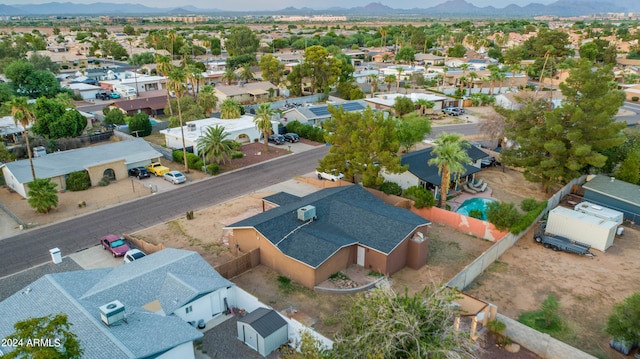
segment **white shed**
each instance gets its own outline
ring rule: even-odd
[[[550,211],[546,229],[549,233],[558,235],[590,245],[593,248],[604,252],[608,248],[613,244],[618,224],[611,220],[600,218],[590,214],[576,211],[562,207],[557,207]]]
[[[257,309],[243,317],[237,320],[237,324],[238,338],[251,348],[255,350],[263,356],[267,356],[273,351],[288,341],[288,325],[282,316],[273,309],[261,308]]]
[[[601,218],[613,221],[620,225],[623,223],[623,212],[617,211],[585,201],[575,205],[574,210],[581,212],[590,214],[595,216]]]

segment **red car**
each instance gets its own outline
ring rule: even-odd
[[[110,251],[114,257],[124,256],[126,252],[131,249],[126,243],[124,238],[118,236],[113,234],[109,234],[101,238],[100,242],[104,249]]]

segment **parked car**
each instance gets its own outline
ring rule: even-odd
[[[132,249],[128,251],[127,251],[125,255],[124,256],[124,263],[129,263],[140,259],[141,258],[145,257],[146,255],[145,253],[137,249]]]
[[[149,172],[154,174],[157,177],[162,176],[171,170],[169,168],[165,166],[164,166],[159,162],[154,162],[152,163],[145,166],[145,167]]]
[[[281,135],[277,134],[272,134],[274,135],[270,135],[268,139],[268,142],[272,142],[277,145],[281,145],[285,143],[285,137]]]
[[[95,94],[95,97],[96,99],[107,100],[110,98],[108,93],[104,92],[99,92]]]
[[[320,179],[324,179],[336,182],[336,181],[344,178],[344,174],[334,169],[335,170],[333,170],[329,172],[320,171],[316,170],[316,174],[319,180]]]
[[[178,184],[185,183],[186,181],[186,177],[181,172],[177,171],[169,171],[163,175],[163,178],[168,181],[174,184]]]
[[[131,168],[128,172],[129,176],[139,178],[137,179],[148,178],[150,177],[150,173],[149,172],[146,168],[142,167],[136,167],[135,168]]]
[[[131,248],[127,245],[124,238],[113,234],[108,234],[101,238],[100,242],[104,250],[109,250],[114,257],[124,256]]]
[[[293,143],[299,142],[299,135],[295,133],[285,133],[283,136],[285,140],[285,141]]]
[[[458,116],[462,114],[463,114],[463,110],[461,108],[455,107],[446,107],[442,109],[443,114],[444,113],[453,116]]]
[[[109,94],[109,98],[114,99],[119,99],[120,97],[121,96],[117,93],[113,92]]]

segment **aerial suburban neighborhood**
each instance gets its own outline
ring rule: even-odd
[[[297,4],[284,8],[244,1],[209,10],[204,2],[123,4],[79,2],[27,4],[12,0],[0,7],[0,314],[0,357],[19,358],[607,358],[640,357],[640,28],[639,5],[629,1],[527,3],[486,6],[455,0],[432,4],[354,2],[350,8]]]

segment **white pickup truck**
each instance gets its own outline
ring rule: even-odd
[[[318,178],[318,179],[323,180],[321,179],[329,180],[335,182],[339,180],[344,178],[344,174],[335,170],[333,170],[330,172],[324,172],[316,170],[316,174]]]

